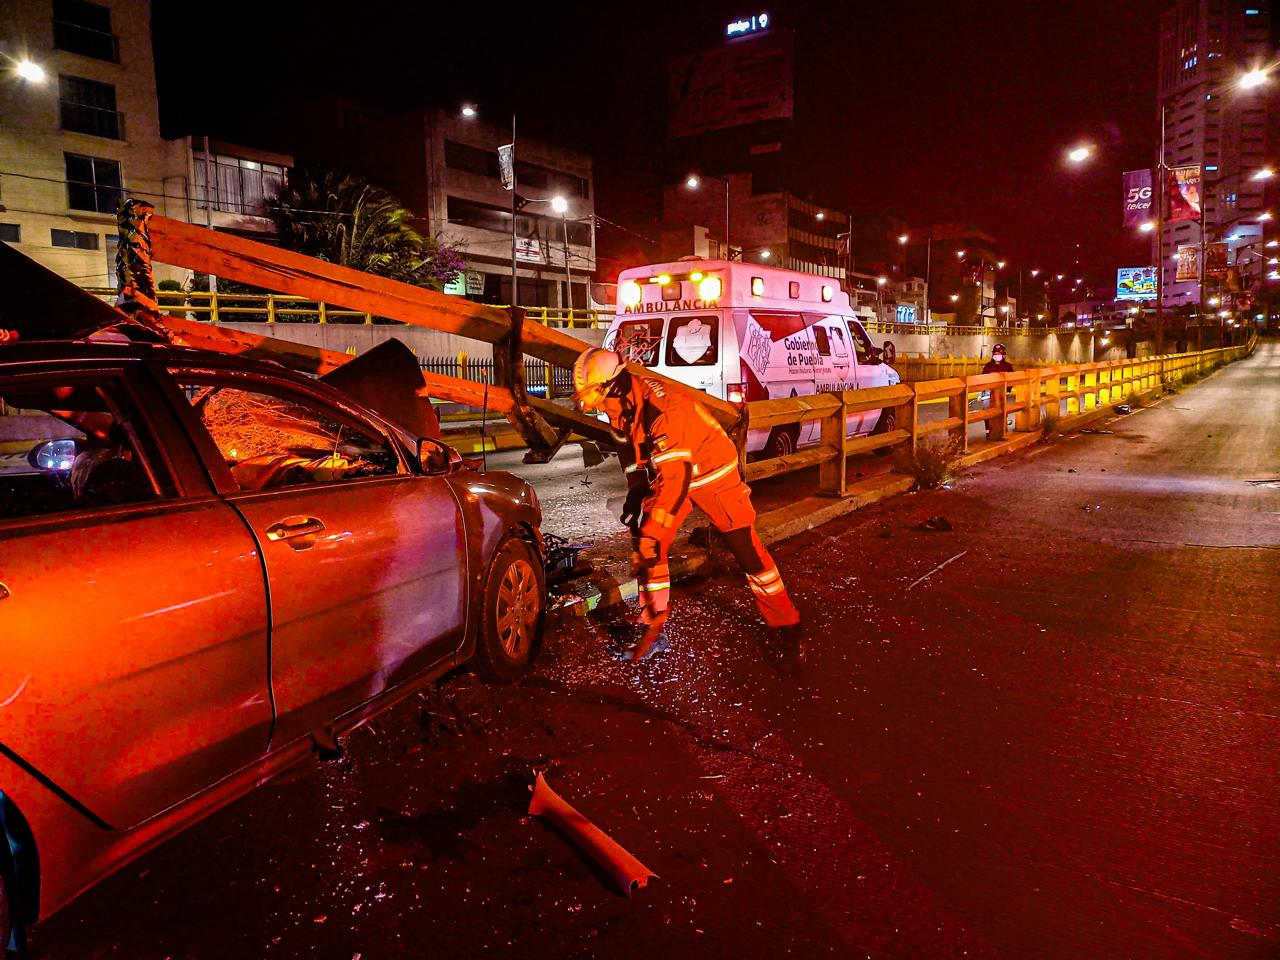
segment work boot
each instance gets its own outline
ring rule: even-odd
[[[633,662],[639,662],[647,660],[659,653],[664,652],[668,649],[669,642],[665,629],[665,624],[651,624],[646,629],[644,633],[634,646],[629,649],[625,658]]]
[[[784,672],[793,673],[798,671],[808,663],[808,653],[805,628],[801,622],[777,628],[776,633],[779,643],[781,657],[779,665]]]

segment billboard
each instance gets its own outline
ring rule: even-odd
[[[1228,244],[1224,242],[1213,242],[1205,245],[1205,276],[1221,278],[1226,276],[1227,272]]]
[[[1199,245],[1191,245],[1181,245],[1177,248],[1175,280],[1180,282],[1185,281],[1199,281]]]
[[[673,60],[668,67],[669,137],[686,137],[767,120],[793,118],[794,40],[791,31],[770,30],[743,37],[725,45]]]
[[[1201,167],[1197,164],[1170,168],[1167,172],[1168,222],[1199,220],[1201,216]]]
[[[1124,203],[1123,226],[1128,227],[1140,226],[1151,219],[1152,195],[1152,171],[1148,168],[1139,170],[1128,171],[1123,174]]]
[[[1117,274],[1116,300],[1154,300],[1156,296],[1156,271],[1154,267],[1138,267],[1134,268],[1118,268]]]

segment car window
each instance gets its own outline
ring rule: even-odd
[[[673,367],[712,365],[718,360],[718,342],[719,318],[714,316],[692,317],[694,318],[673,317],[669,325],[666,358],[667,365]]]
[[[828,331],[831,341],[832,349],[835,356],[841,359],[842,363],[847,363],[850,353],[845,329],[837,323],[831,326]]]
[[[184,379],[179,375],[179,382],[241,490],[254,491],[309,484],[341,482],[402,472],[399,455],[386,437],[313,398],[274,388],[248,389],[244,386]]]
[[[812,328],[815,343],[820,356],[830,356],[831,349],[828,332],[824,327],[816,325]]]
[[[873,345],[865,331],[859,323],[852,321],[846,321],[855,349],[858,363],[870,363],[873,355]]]
[[[624,321],[619,324],[611,349],[615,350],[634,362],[640,363],[647,367],[653,367],[658,363],[662,341],[664,319],[660,317]]]
[[[0,519],[42,516],[94,508],[151,502],[175,495],[169,476],[157,470],[154,443],[122,383],[117,378],[0,378]]]

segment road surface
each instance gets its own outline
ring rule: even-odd
[[[951,490],[899,497],[785,543],[775,554],[813,633],[813,664],[796,678],[772,670],[745,586],[729,575],[677,587],[670,652],[640,669],[609,658],[607,620],[557,619],[535,674],[515,688],[490,688],[461,673],[352,738],[346,762],[317,766],[259,790],[94,889],[35,934],[36,957],[361,957],[481,956],[742,957],[1272,958],[1280,954],[1280,667],[1280,350],[1268,343],[1258,355],[1134,415],[971,471]],[[660,875],[630,900],[618,894],[554,830],[524,814],[533,768]],[[927,533],[920,523],[941,514],[954,529]]]

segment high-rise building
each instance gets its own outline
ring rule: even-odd
[[[1157,111],[1163,118],[1163,161],[1168,167],[1201,164],[1203,225],[1191,219],[1165,224],[1161,237],[1153,239],[1153,255],[1162,266],[1164,306],[1197,309],[1201,299],[1199,278],[1201,245],[1208,249],[1205,301],[1219,295],[1234,297],[1244,306],[1269,279],[1265,242],[1275,235],[1276,197],[1276,177],[1258,179],[1258,171],[1275,168],[1280,142],[1280,70],[1252,86],[1239,82],[1247,73],[1272,66],[1278,42],[1272,0],[1176,0],[1161,16]],[[1227,270],[1215,270],[1215,243],[1225,243]],[[1188,254],[1182,258],[1184,279],[1178,279],[1179,248]]]

